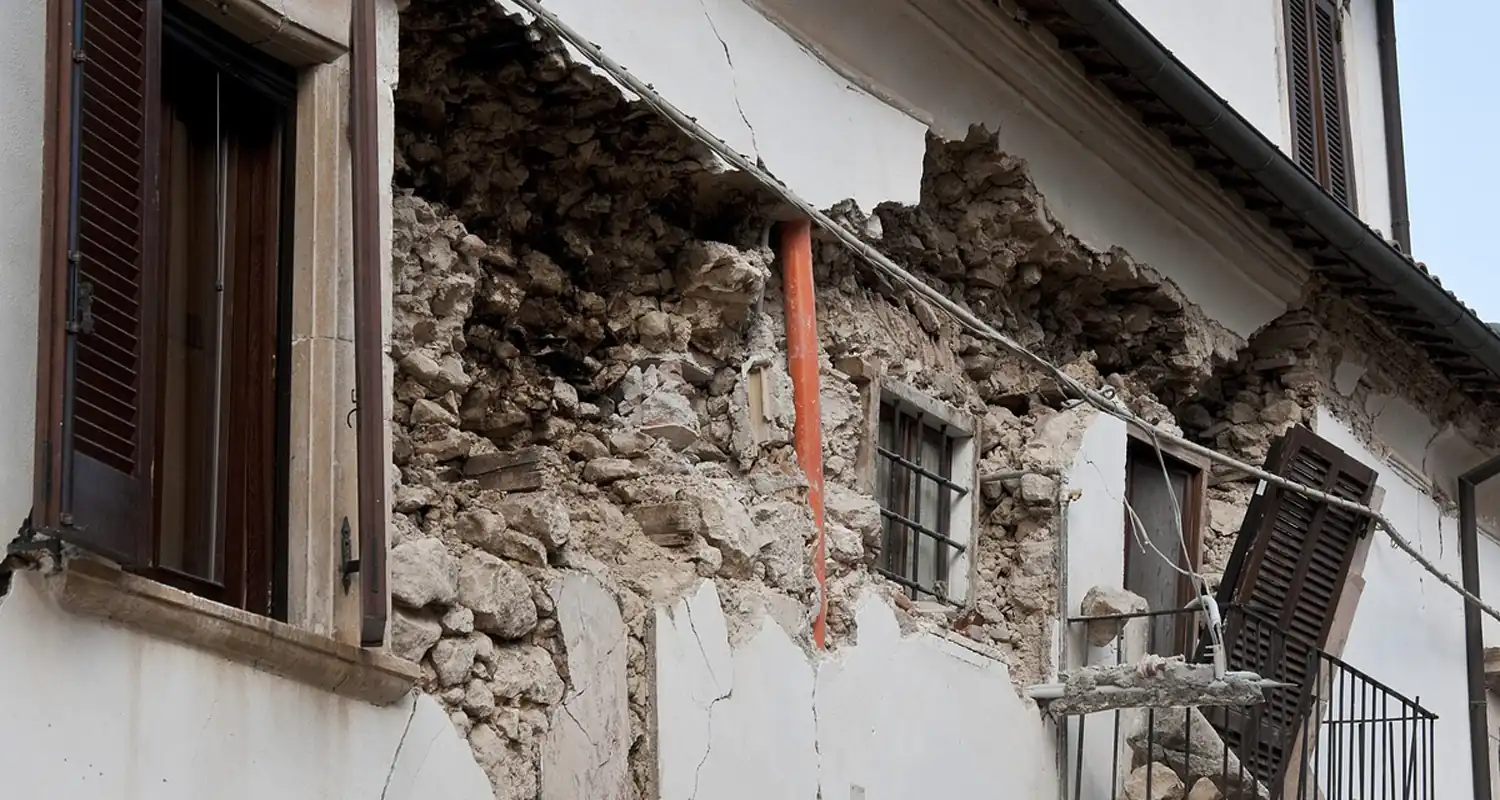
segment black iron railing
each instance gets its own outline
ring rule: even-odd
[[[1295,772],[1287,776],[1287,800],[1343,800],[1428,800],[1434,796],[1433,753],[1436,715],[1341,660],[1316,651],[1309,656],[1308,673],[1317,677],[1303,693],[1309,712],[1298,735],[1309,755],[1296,759]]]
[[[1338,659],[1300,642],[1288,647],[1288,636],[1260,615],[1233,606],[1225,610],[1225,626],[1256,645],[1235,648],[1227,668],[1232,672],[1250,672],[1275,681],[1290,673],[1316,677],[1302,685],[1264,688],[1262,703],[1250,705],[1120,709],[1068,717],[1059,728],[1064,759],[1066,799],[1109,800],[1125,796],[1155,797],[1163,782],[1180,785],[1183,797],[1204,780],[1227,800],[1432,800],[1433,729],[1436,716],[1421,706]],[[1205,644],[1195,611],[1168,611],[1070,618],[1069,632],[1086,647],[1086,663],[1095,667],[1136,663],[1147,653],[1175,651],[1194,663],[1212,664],[1213,651]],[[1160,649],[1154,639],[1169,630],[1173,639]],[[1287,658],[1303,659],[1290,670]]]

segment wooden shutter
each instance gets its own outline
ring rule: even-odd
[[[64,385],[63,432],[63,524],[81,544],[93,545],[126,563],[149,560],[150,468],[154,456],[153,431],[155,304],[146,288],[158,266],[156,225],[159,104],[160,0],[84,0],[82,24],[82,53],[74,57],[81,91],[75,130],[77,154],[71,232],[76,260],[76,300],[57,317],[70,321],[72,385]]]
[[[1231,610],[1226,628],[1225,643],[1230,669],[1244,669],[1301,687],[1307,686],[1309,655],[1324,647],[1358,540],[1369,532],[1368,518],[1264,483],[1250,503],[1221,586],[1219,601]],[[1300,425],[1279,439],[1268,454],[1267,471],[1359,504],[1368,504],[1376,485],[1376,472]],[[1268,785],[1280,785],[1289,748],[1307,712],[1306,695],[1299,689],[1267,692],[1267,702],[1248,717],[1226,724],[1221,732],[1254,775]]]
[[[1313,100],[1312,54],[1308,46],[1310,26],[1308,4],[1317,0],[1287,0],[1286,36],[1287,40],[1295,160],[1301,168],[1314,177],[1318,176],[1317,118]]]
[[[1346,110],[1344,78],[1344,57],[1340,14],[1336,0],[1286,0],[1286,26],[1294,156],[1297,163],[1335,198],[1348,205],[1353,197],[1349,158],[1349,135]]]

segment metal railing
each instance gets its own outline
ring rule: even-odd
[[[1205,780],[1226,800],[1429,800],[1433,797],[1433,738],[1435,715],[1362,672],[1316,648],[1291,640],[1265,617],[1238,607],[1225,608],[1225,628],[1235,630],[1241,646],[1231,648],[1230,671],[1252,671],[1265,678],[1284,681],[1289,674],[1313,676],[1301,685],[1264,689],[1264,702],[1255,705],[1120,709],[1068,717],[1058,726],[1064,770],[1064,799],[1111,800],[1127,796],[1155,797],[1163,782],[1180,785],[1183,797]],[[1147,653],[1191,654],[1190,663],[1212,663],[1212,654],[1202,645],[1197,613],[1187,610],[1069,618],[1069,633],[1085,642],[1086,665],[1098,666],[1133,664]]]
[[[1298,735],[1310,754],[1295,760],[1296,771],[1286,776],[1286,800],[1356,800],[1429,800],[1435,796],[1433,769],[1435,714],[1337,658],[1316,650],[1309,656],[1308,674],[1316,677],[1302,694],[1309,712]]]

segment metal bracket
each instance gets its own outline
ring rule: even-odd
[[[94,297],[94,287],[92,281],[79,281],[78,287],[79,291],[78,307],[77,332],[87,335],[94,333],[94,316],[92,312]]]
[[[340,538],[341,577],[344,591],[348,592],[351,588],[354,575],[360,572],[360,560],[353,557],[352,542],[352,534],[348,518],[344,517],[342,523]]]

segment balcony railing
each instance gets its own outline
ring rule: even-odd
[[[1255,612],[1233,607],[1225,610],[1225,628],[1236,633],[1238,645],[1229,650],[1229,671],[1250,672],[1285,685],[1263,689],[1264,702],[1235,706],[1193,703],[1191,690],[1182,694],[1182,706],[1127,708],[1070,716],[1059,726],[1065,770],[1064,797],[1074,800],[1115,800],[1127,797],[1220,797],[1235,800],[1426,800],[1433,798],[1433,713],[1335,657],[1289,637]],[[1086,665],[1097,667],[1138,663],[1147,655],[1192,654],[1189,663],[1213,663],[1193,611],[1165,611],[1069,619],[1069,633],[1086,646]]]

